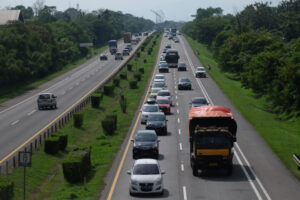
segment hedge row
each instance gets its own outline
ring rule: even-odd
[[[13,198],[13,195],[14,185],[13,181],[6,177],[0,177],[0,200],[9,200]]]
[[[104,131],[107,135],[113,135],[115,131],[117,128],[117,115],[107,115],[102,121],[102,127]]]
[[[65,134],[59,132],[55,132],[51,137],[47,138],[46,137],[44,149],[45,153],[52,154],[56,154],[60,151],[64,151],[67,145],[68,141],[68,136],[69,135]]]

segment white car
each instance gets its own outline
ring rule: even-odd
[[[204,67],[197,67],[196,69],[195,76],[198,77],[204,77],[205,78],[206,76],[206,72]]]
[[[171,106],[172,106],[172,96],[170,92],[168,91],[170,90],[160,90],[157,94],[156,98],[164,97],[168,98]]]
[[[157,193],[163,195],[164,188],[163,185],[163,176],[161,175],[165,174],[165,172],[161,170],[157,160],[153,159],[139,159],[135,161],[134,165],[131,170],[127,171],[127,173],[131,175],[130,180],[129,191],[130,195],[139,194],[155,194]]]
[[[154,82],[165,82],[165,76],[162,74],[156,74],[154,78]]]
[[[144,124],[147,122],[148,115],[151,113],[155,112],[159,112],[159,108],[158,104],[144,104],[142,109],[141,112],[142,112],[141,117],[141,123]]]

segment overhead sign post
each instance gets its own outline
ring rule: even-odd
[[[31,152],[26,152],[26,149],[25,152],[19,152],[19,166],[23,166],[24,168],[24,200],[26,199],[26,167],[31,167],[31,162],[32,156]]]

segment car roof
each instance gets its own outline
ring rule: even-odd
[[[168,97],[157,97],[156,101],[157,100],[169,100]]]
[[[156,74],[155,77],[160,76],[166,77],[165,76],[164,74],[163,74]]]
[[[163,112],[159,111],[157,112],[152,112],[148,115],[164,115],[165,117],[165,114]]]
[[[139,159],[135,161],[134,165],[141,164],[158,164],[158,161],[154,159]]]
[[[38,95],[52,95],[54,93],[41,93]]]
[[[156,136],[156,134],[155,130],[138,130],[136,134],[148,133],[147,134],[149,133],[150,134],[155,134]]]
[[[158,104],[149,104],[145,103],[144,106],[158,106]]]
[[[158,92],[169,92],[170,94],[170,91],[168,90],[161,90]]]

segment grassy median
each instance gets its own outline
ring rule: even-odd
[[[127,72],[128,80],[121,79],[120,86],[115,88],[113,94],[108,96],[104,96],[100,103],[100,107],[96,109],[89,105],[82,111],[84,118],[82,128],[74,128],[72,120],[61,131],[68,134],[68,146],[66,152],[61,152],[56,155],[50,155],[43,152],[43,145],[37,153],[33,155],[32,163],[32,167],[27,169],[27,195],[28,199],[95,199],[99,198],[101,191],[105,187],[104,178],[107,172],[111,166],[115,156],[119,149],[128,131],[145,90],[149,78],[152,73],[159,47],[161,36],[156,33],[143,51],[139,50],[140,57],[135,56],[136,59],[133,59],[128,63],[133,65],[133,69],[130,72],[126,67],[118,74]],[[71,184],[64,180],[62,169],[62,162],[67,153],[72,147],[79,144],[83,144],[90,145],[92,149],[91,154],[92,170],[88,174],[86,184]],[[118,118],[117,123],[117,128],[116,133],[110,136],[103,133],[101,122],[106,115],[112,113],[117,114]],[[23,199],[23,169],[19,168],[10,176],[13,180],[15,185],[14,194],[14,199]],[[130,89],[128,81],[134,79],[134,74],[140,67],[144,67],[144,73],[136,89]],[[127,113],[122,113],[119,100],[122,93],[127,101]],[[154,47],[152,52],[149,56],[148,49]],[[152,44],[155,40],[155,45]]]
[[[294,152],[300,154],[300,118],[291,118],[287,120],[283,120],[285,116],[279,116],[273,113],[267,112],[266,106],[268,102],[262,98],[257,98],[255,94],[251,90],[243,88],[241,83],[234,79],[234,75],[229,73],[225,73],[221,71],[211,51],[204,45],[199,43],[187,36],[185,37],[191,46],[195,54],[204,66],[210,65],[212,70],[207,70],[210,75],[228,97],[235,106],[241,113],[252,125],[263,138],[291,172],[300,180],[300,172],[294,162],[292,156]]]

